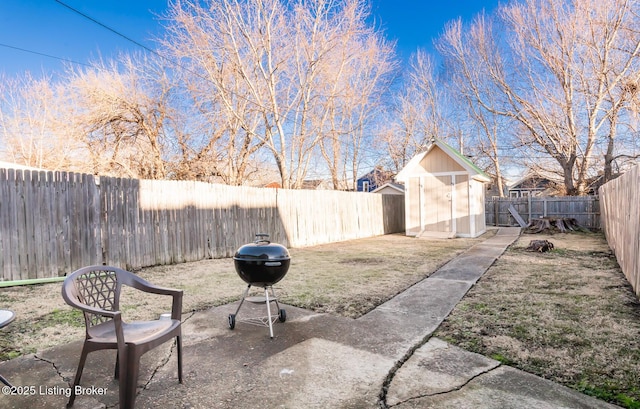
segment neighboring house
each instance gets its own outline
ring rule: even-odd
[[[531,196],[551,196],[557,194],[558,190],[557,189],[558,183],[542,176],[530,174],[508,186],[508,197],[513,198],[517,198]]]
[[[405,193],[404,185],[398,183],[392,182],[388,182],[372,191],[372,193],[390,194],[395,195],[404,195]]]
[[[393,173],[388,171],[383,170],[381,166],[376,166],[373,170],[364,175],[357,179],[357,183],[356,190],[360,192],[371,192],[393,179]]]
[[[497,180],[495,176],[490,176],[492,180],[486,187],[485,196],[488,198],[497,198],[506,196],[508,197],[507,185],[508,181],[503,179],[503,191],[501,196],[500,191],[498,188]]]
[[[603,173],[597,176],[589,179],[587,182],[588,186],[588,190],[587,195],[598,195],[599,189],[602,185],[609,181],[605,182]],[[614,173],[609,180],[613,180],[617,178],[623,174],[621,173]]]
[[[301,189],[318,190],[330,190],[331,188],[328,182],[324,180],[319,179],[317,180],[303,180]]]
[[[484,204],[485,184],[490,182],[490,177],[459,152],[442,141],[434,139],[426,151],[415,155],[396,177],[397,181],[405,183],[405,214],[406,234],[410,236],[459,237],[476,237],[486,231]]]
[[[302,183],[301,189],[318,190],[329,190],[331,189],[330,185],[327,181],[323,180],[304,180]],[[269,188],[282,188],[280,182],[270,182],[262,187]]]
[[[530,174],[508,186],[508,197],[513,198],[518,198],[532,196],[565,196],[565,188],[561,180],[554,179],[539,175]],[[603,174],[587,179],[587,195],[597,195],[599,187],[604,183],[604,179]],[[612,179],[614,179],[621,174],[614,174]]]

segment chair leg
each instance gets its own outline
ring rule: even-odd
[[[134,409],[135,405],[137,386],[140,364],[140,359],[141,357],[134,347],[129,346],[127,353],[127,370],[123,377],[120,380],[120,394],[121,398],[120,405],[120,409]],[[123,388],[125,395],[123,400],[122,398]]]
[[[114,375],[114,379],[119,379],[119,353],[117,352],[115,368]]]
[[[127,407],[128,397],[127,389],[128,387],[128,377],[130,376],[127,359],[128,359],[129,348],[125,346],[122,351],[118,348],[117,358],[118,357],[117,363],[118,371],[119,395],[119,403],[121,409],[133,408],[133,405]]]
[[[178,362],[178,375],[179,383],[181,384],[183,383],[182,368],[182,348],[181,335],[180,335],[176,337],[177,354],[178,354],[177,358]]]
[[[9,381],[3,376],[0,373],[0,381],[5,385],[11,388],[12,387],[13,387]]]
[[[73,384],[71,389],[71,393],[67,405],[69,407],[73,406],[76,396],[75,393],[76,386],[79,385],[86,360],[89,351],[86,343],[85,343],[82,350],[81,355],[76,373]]]

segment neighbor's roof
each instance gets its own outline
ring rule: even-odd
[[[405,186],[399,183],[389,182],[373,190],[372,193],[376,193],[388,187],[398,191],[398,192],[405,193]]]
[[[396,177],[396,180],[405,181],[408,176],[432,150],[434,147],[438,147],[446,153],[463,168],[470,173],[471,178],[475,179],[482,182],[490,182],[491,178],[468,158],[455,149],[439,139],[435,139],[426,150],[414,156],[404,168],[400,171]]]
[[[526,172],[524,176],[517,180],[511,183],[507,184],[508,189],[520,188],[520,185],[528,185],[530,186],[536,183],[545,183],[548,185],[554,184],[557,185],[562,185],[563,183],[562,179],[555,174],[551,172],[546,172],[542,170],[537,170],[536,172],[530,171]],[[546,188],[547,186],[543,186]]]
[[[0,168],[12,169],[21,170],[34,170],[41,171],[45,169],[43,169],[27,166],[9,162],[1,161],[0,162]]]

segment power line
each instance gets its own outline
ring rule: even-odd
[[[22,48],[2,43],[0,43],[0,46],[3,47],[20,51],[50,58],[71,63],[85,66],[90,67],[90,65],[88,64],[72,60],[48,54]]]
[[[90,16],[65,3],[60,0],[54,0],[59,4],[65,7],[75,13],[120,37],[168,62],[172,65],[188,72],[208,82],[214,83],[212,80],[191,69],[184,66],[179,62],[160,54],[156,51],[118,31]],[[373,160],[374,163],[368,166],[373,166],[379,162],[381,154],[380,152],[370,148],[362,146],[358,149],[375,157],[369,158],[363,156],[362,161],[365,166],[368,161]],[[253,104],[260,106],[257,102],[231,90],[225,90],[231,93],[237,97]],[[333,139],[344,146],[351,147],[348,141],[342,141],[339,137],[329,136],[330,139]]]
[[[76,9],[60,0],[54,0],[59,4],[67,8],[77,14],[130,42],[135,45],[157,56],[163,60],[168,62],[174,66],[184,70],[208,82],[214,83],[211,79],[207,78],[191,69],[184,66],[178,62],[163,55],[118,31],[90,16]],[[250,103],[255,104],[261,107],[257,102],[231,90],[225,90],[231,93],[237,97]],[[361,151],[372,153],[378,156],[380,153],[372,149],[360,147]],[[336,137],[330,137],[329,138],[333,139],[342,144],[346,145],[348,142],[343,141]]]
[[[59,0],[54,0],[59,4],[100,26],[109,31],[142,48],[149,52],[161,56],[157,52],[153,50],[133,39],[112,28],[90,16]]]

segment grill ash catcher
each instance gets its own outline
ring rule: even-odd
[[[285,276],[290,266],[290,256],[287,248],[279,244],[272,243],[268,240],[269,234],[257,234],[254,242],[242,246],[237,250],[233,258],[236,272],[248,285],[234,314],[229,314],[228,319],[229,328],[234,330],[236,322],[243,322],[255,325],[269,327],[270,337],[273,338],[273,325],[278,319],[281,323],[286,321],[286,311],[280,308],[273,286]],[[237,318],[241,308],[245,301],[258,304],[266,304],[267,317],[252,317],[241,319]],[[247,297],[252,286],[264,288],[264,296]],[[275,303],[276,311],[272,311],[271,303]]]

